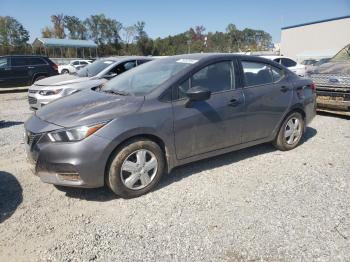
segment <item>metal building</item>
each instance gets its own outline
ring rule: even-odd
[[[299,61],[310,58],[318,59],[331,57],[347,45],[350,44],[350,16],[344,16],[335,18],[291,26],[282,28],[281,37],[281,42],[280,51],[282,55],[290,57]]]

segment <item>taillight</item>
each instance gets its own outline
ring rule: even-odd
[[[58,66],[55,64],[53,64],[51,65],[54,71],[58,71]]]
[[[314,83],[313,82],[310,86],[311,89],[314,93],[316,90],[316,84]]]

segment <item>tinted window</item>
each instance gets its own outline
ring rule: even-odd
[[[110,73],[114,73],[118,74],[118,75],[123,73],[128,70],[136,66],[136,61],[127,61],[129,62],[125,62],[118,65],[110,70]]]
[[[149,60],[137,60],[137,64],[140,65],[144,63],[149,62]]]
[[[79,61],[75,61],[71,64],[74,65],[79,65]]]
[[[43,65],[47,63],[41,58],[37,57],[32,57],[30,58],[29,59],[29,64],[32,65]]]
[[[270,66],[266,64],[262,63],[244,61],[243,60],[242,64],[245,80],[245,86],[249,86],[260,85],[271,83],[273,82],[272,74],[271,73]]]
[[[9,66],[9,60],[8,62],[9,59],[5,57],[6,58],[0,58],[0,68],[5,68]]]
[[[286,58],[281,58],[281,64],[285,66],[286,67],[291,67],[296,66],[296,62],[290,59]]]
[[[276,82],[280,81],[284,76],[284,75],[283,71],[277,68],[273,67],[271,67],[272,77],[273,77],[273,81]]]
[[[84,61],[81,61],[80,64],[83,65],[87,65],[88,63]]]
[[[28,64],[29,63],[29,57],[28,59],[23,57],[13,57],[12,56],[11,61],[12,66],[24,66]],[[28,61],[26,61],[27,59]]]
[[[190,88],[190,82],[188,78],[187,80],[182,83],[178,86],[178,98],[180,99],[186,97],[186,93],[185,95],[186,91]]]
[[[232,88],[232,83],[235,83],[232,80],[232,69],[231,62],[225,61],[226,62],[221,62],[210,65],[205,67],[196,73],[191,77],[191,87],[199,86],[207,88],[213,93],[228,90]]]

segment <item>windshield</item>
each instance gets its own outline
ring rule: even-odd
[[[331,60],[333,62],[349,62],[350,60],[350,45],[347,46],[337,53]]]
[[[198,61],[196,60],[190,60],[174,58],[166,58],[152,61],[144,64],[136,68],[126,72],[119,76],[111,80],[104,85],[101,90],[104,91],[115,91],[121,93],[130,93],[137,96],[142,96],[150,92],[160,85],[185,68]]]
[[[84,67],[77,72],[77,75],[81,77],[91,77],[95,76],[103,70],[115,62],[116,61],[110,60],[98,60]]]

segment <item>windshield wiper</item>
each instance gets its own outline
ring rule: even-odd
[[[113,94],[118,95],[124,96],[128,96],[130,94],[127,92],[117,90],[113,90],[111,89],[109,90],[102,90],[102,92]]]

